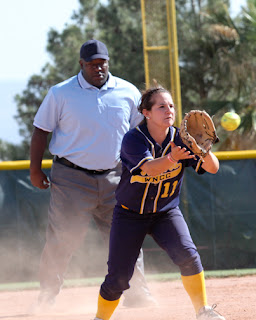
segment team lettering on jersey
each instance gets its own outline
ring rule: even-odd
[[[130,183],[136,183],[134,182],[143,183],[150,183],[157,184],[163,181],[174,178],[174,177],[178,176],[182,169],[182,165],[181,163],[177,163],[171,170],[168,170],[168,171],[158,175],[154,176],[150,176],[146,175],[146,173],[142,171],[141,170],[140,175],[135,175],[131,176]]]

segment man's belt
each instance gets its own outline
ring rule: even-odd
[[[59,157],[55,155],[53,160],[56,162],[57,162],[68,167],[79,170],[84,171],[90,174],[99,175],[107,173],[112,169],[102,170],[92,170],[81,167],[71,162],[67,159],[62,157],[63,158],[59,158]]]

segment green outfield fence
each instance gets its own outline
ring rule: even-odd
[[[181,202],[180,206],[191,232],[192,237],[197,246],[206,270],[245,269],[256,268],[256,150],[244,150],[246,151],[214,152],[220,161],[220,170],[216,175],[206,174],[199,176],[191,169],[186,169],[181,196]],[[0,269],[0,282],[36,281],[40,256],[45,240],[45,232],[47,221],[47,212],[49,201],[50,191],[37,189],[31,185],[29,175],[29,160],[22,161],[10,161],[0,162],[0,254],[1,258]],[[66,275],[69,279],[101,276],[105,274],[108,249],[92,221],[83,244],[75,254]],[[177,268],[169,260],[165,252],[159,248],[148,235],[143,245],[146,271],[150,273],[162,273],[177,272]],[[42,166],[44,171],[48,176],[53,160],[43,160]]]

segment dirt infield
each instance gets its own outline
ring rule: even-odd
[[[50,313],[44,315],[30,316],[26,313],[32,303],[36,298],[39,292],[34,290],[11,292],[0,292],[0,319],[31,320],[90,320],[94,318],[96,307],[99,287],[86,287],[84,288],[71,288],[63,289],[57,299],[55,307]],[[206,280],[208,299],[209,304],[217,304],[217,310],[225,316],[226,320],[256,320],[256,276],[245,276],[243,277],[237,277],[210,279]],[[149,286],[151,291],[160,304],[156,307],[141,308],[131,309],[122,307],[122,300],[111,320],[193,320],[195,317],[192,305],[184,289],[180,280],[166,282],[149,282]]]

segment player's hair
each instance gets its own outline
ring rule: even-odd
[[[154,82],[155,86],[152,87],[143,92],[142,91],[142,95],[139,106],[138,105],[138,110],[141,114],[144,109],[150,111],[155,102],[153,98],[155,94],[162,93],[167,93],[171,95],[171,93],[166,89],[161,86],[155,81]]]

